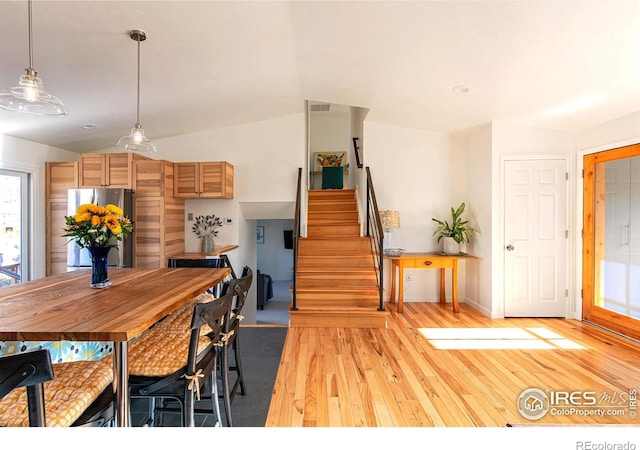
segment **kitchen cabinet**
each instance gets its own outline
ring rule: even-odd
[[[150,158],[134,153],[87,153],[81,155],[79,166],[79,188],[99,188],[103,187],[116,188],[133,188],[133,165],[134,161],[143,160],[150,160]]]
[[[205,198],[232,199],[234,194],[234,166],[227,162],[181,162],[179,163],[174,163],[174,197],[191,199],[198,198]]]
[[[185,213],[184,198],[174,198],[174,163],[163,160],[134,160],[133,175],[135,196],[134,205],[134,215],[132,219],[134,223],[134,268],[149,268],[166,267],[167,258],[184,252],[185,226]]]
[[[78,162],[45,162],[45,189],[46,259],[46,276],[67,272],[67,246],[68,238],[62,236],[65,223],[64,217],[68,214],[67,207],[68,203],[66,190],[78,188]]]

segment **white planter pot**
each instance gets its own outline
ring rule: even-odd
[[[451,237],[443,237],[443,252],[446,254],[459,254],[460,252],[460,245]]]

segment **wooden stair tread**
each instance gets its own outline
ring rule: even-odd
[[[308,191],[308,213],[307,236],[299,239],[297,272],[296,277],[296,301],[297,311],[290,311],[290,326],[323,327],[366,327],[375,328],[386,327],[387,319],[387,312],[377,310],[380,300],[375,264],[371,254],[371,238],[360,236],[360,227],[355,190],[337,190],[333,191]]]
[[[290,317],[290,327],[305,327],[356,328],[386,328],[390,314],[388,311],[381,311],[357,308],[331,311],[324,309],[309,309],[294,311],[289,311]]]

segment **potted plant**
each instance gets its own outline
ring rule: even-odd
[[[196,216],[194,225],[192,226],[192,230],[198,237],[202,239],[202,253],[211,253],[215,248],[215,243],[213,239],[218,233],[218,228],[223,225],[221,218],[214,215]]]
[[[463,220],[461,217],[465,209],[465,204],[463,201],[457,209],[451,208],[451,221],[432,218],[432,220],[438,224],[437,228],[434,230],[433,235],[438,237],[437,241],[440,242],[444,237],[443,246],[443,252],[449,254],[455,254],[459,253],[460,244],[468,242],[473,233],[480,231],[470,225],[468,220]]]

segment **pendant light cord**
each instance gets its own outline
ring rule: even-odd
[[[33,70],[33,47],[32,42],[33,38],[32,33],[32,1],[28,0],[28,29],[29,37],[28,35],[29,47],[29,69]]]
[[[140,43],[141,37],[139,34],[137,37],[138,54],[137,61],[137,104],[136,123],[139,124],[140,122],[139,118],[140,102]]]

